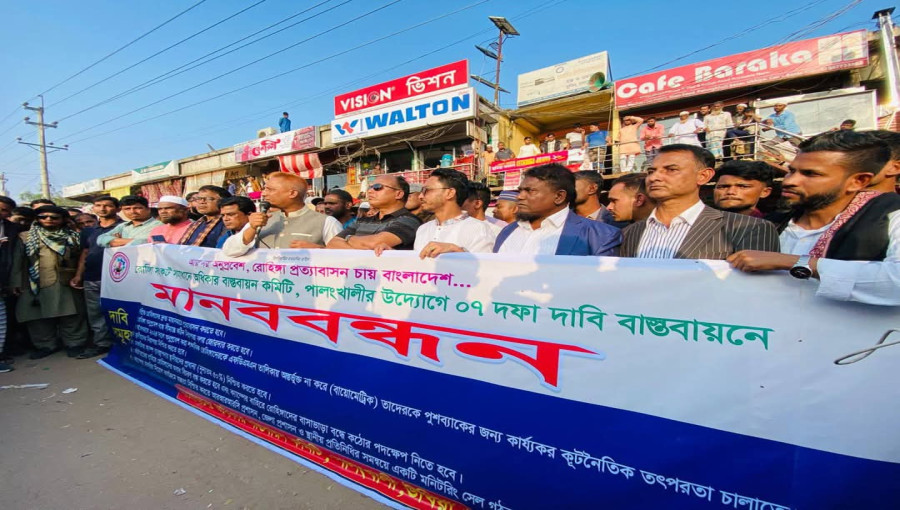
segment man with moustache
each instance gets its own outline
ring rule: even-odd
[[[220,238],[217,247],[221,249],[228,238],[236,234],[240,233],[249,222],[249,215],[256,212],[256,207],[252,200],[243,196],[232,196],[220,200],[219,206],[222,216],[223,223],[226,230]]]
[[[532,168],[524,173],[517,198],[518,209],[515,222],[506,226],[497,237],[494,247],[494,253],[542,255],[615,256],[621,243],[621,235],[618,229],[607,224],[581,217],[570,209],[575,199],[575,178],[567,168],[556,163]]]
[[[615,222],[628,224],[644,220],[649,217],[655,206],[655,202],[647,193],[645,182],[647,173],[626,174],[615,180],[608,193],[608,202],[607,210],[612,216]]]
[[[188,227],[180,240],[180,244],[213,248],[217,247],[218,241],[225,228],[222,222],[218,204],[220,199],[232,196],[227,190],[221,187],[212,185],[207,185],[199,188],[198,193],[193,197],[196,211],[204,216],[195,221]]]
[[[854,301],[878,305],[900,305],[900,195],[868,188],[873,177],[882,171],[891,158],[891,150],[886,143],[873,133],[848,131],[839,131],[820,134],[801,143],[796,157],[789,166],[789,173],[783,180],[782,197],[792,208],[792,216],[781,234],[781,253],[742,251],[727,258],[732,266],[745,272],[784,271],[799,279],[819,279],[816,296],[843,301]]]
[[[402,176],[395,174],[384,174],[376,177],[375,181],[367,190],[367,201],[377,211],[373,214],[360,218],[355,223],[337,234],[325,247],[332,249],[353,249],[370,250],[387,248],[402,250],[413,250],[416,231],[421,224],[421,220],[404,208],[410,191],[410,185]]]
[[[517,201],[518,191],[506,190],[499,193],[492,215],[497,220],[504,222],[504,225],[516,221],[516,214],[518,210]]]

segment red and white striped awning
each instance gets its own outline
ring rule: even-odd
[[[297,175],[306,179],[321,178],[323,175],[323,168],[321,164],[317,153],[304,153],[302,154],[295,154],[278,156],[282,173],[284,172]]]

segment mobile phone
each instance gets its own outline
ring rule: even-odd
[[[151,237],[151,238],[154,243],[165,243],[167,242],[164,236],[162,235],[155,235]]]

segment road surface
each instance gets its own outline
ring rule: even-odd
[[[0,386],[49,383],[46,389],[0,389],[0,507],[5,510],[174,509],[373,509],[386,507],[290,460],[249,441],[143,389],[98,365],[94,360],[72,360],[59,353],[40,361],[17,358],[14,372],[0,374]],[[67,388],[78,388],[74,393],[62,394]]]

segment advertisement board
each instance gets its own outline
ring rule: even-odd
[[[517,103],[518,107],[576,94],[587,91],[594,82],[591,78],[601,72],[605,80],[609,78],[609,69],[608,54],[604,51],[523,74],[518,75],[518,88]]]
[[[355,114],[335,119],[332,122],[332,141],[336,143],[345,141],[389,134],[453,121],[473,118],[477,110],[477,95],[472,87],[442,93]]]
[[[172,160],[152,165],[147,166],[132,170],[132,183],[134,184],[153,181],[178,176],[179,174],[177,161]]]
[[[617,109],[626,109],[724,90],[845,69],[864,67],[869,64],[867,30],[851,32],[798,41],[728,56],[626,79],[615,81]]]
[[[444,92],[465,87],[468,83],[468,60],[462,60],[372,86],[355,91],[339,95],[334,98],[334,107],[335,117],[341,117],[373,108],[386,106],[393,103],[402,102],[438,92]]]
[[[314,149],[320,147],[319,131],[317,126],[309,126],[300,129],[256,139],[241,143],[234,146],[234,152],[235,162],[241,163],[278,155]]]

